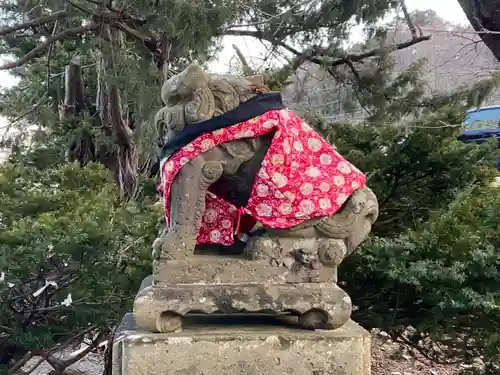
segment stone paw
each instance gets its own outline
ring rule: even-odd
[[[298,323],[300,327],[309,330],[321,329],[328,330],[334,329],[330,321],[330,315],[326,311],[319,309],[314,308],[298,316]]]
[[[156,328],[159,333],[165,333],[174,332],[182,329],[182,316],[176,313],[170,311],[166,311],[158,315],[156,322]]]

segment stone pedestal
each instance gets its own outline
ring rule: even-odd
[[[278,314],[294,313],[301,321],[308,318],[307,312],[312,311],[317,314],[313,320],[317,328],[332,329],[339,328],[349,320],[352,309],[352,303],[350,297],[336,283],[264,284],[207,284],[203,282],[195,284],[176,284],[159,287],[155,286],[150,278],[144,281],[134,303],[134,312],[138,326],[152,332],[167,332],[181,328],[181,317],[193,312],[206,314],[219,313],[264,312]],[[323,325],[315,320],[324,320]],[[308,326],[305,322],[302,326]]]
[[[182,328],[181,317],[194,312],[207,314],[218,313],[257,313],[262,312],[278,314],[291,313],[300,317],[299,323],[305,328],[335,329],[342,326],[350,317],[352,309],[351,299],[336,283],[336,264],[314,268],[307,264],[295,267],[274,264],[267,258],[252,260],[242,255],[238,256],[218,255],[194,255],[182,260],[160,259],[153,264],[154,274],[144,281],[134,303],[134,312],[137,324],[142,329],[154,332],[170,332]],[[270,250],[277,251],[278,247],[266,244]]]
[[[200,321],[203,317],[191,319],[197,324],[184,323],[182,332],[166,333],[152,333],[139,330],[132,314],[127,314],[116,333],[113,348],[113,375],[276,375],[280,374],[295,375],[370,375],[370,337],[368,332],[350,320],[340,328],[332,331],[309,331],[264,324],[268,318],[264,316],[257,318],[253,325],[248,319],[239,322],[237,317],[221,317],[224,325]]]

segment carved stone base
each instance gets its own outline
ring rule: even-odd
[[[250,260],[243,255],[223,256],[217,255],[195,255],[183,260],[162,260],[154,263],[154,285],[158,287],[175,284],[196,284],[200,283],[207,284],[257,284],[270,283],[275,284],[298,283],[333,283],[337,281],[337,267],[333,265],[327,267],[322,265],[317,269],[313,269],[308,265],[299,266],[298,263],[289,268],[270,259]]]
[[[314,332],[271,326],[254,326],[248,325],[217,327],[206,325],[196,328],[189,328],[182,332],[155,334],[139,330],[134,321],[132,314],[127,314],[114,336],[112,375],[153,375],[157,374],[210,375],[274,375],[278,374],[305,375],[333,374],[338,375],[370,375],[370,334],[352,321],[348,321],[343,327],[333,331]]]
[[[289,314],[297,316],[299,325],[307,329],[336,329],[346,323],[350,317],[352,309],[351,298],[339,287],[333,283],[270,284],[210,284],[166,285],[162,287],[152,286],[152,279],[148,278],[144,282],[134,302],[134,313],[139,328],[154,332],[171,332],[182,328],[182,317],[189,313],[207,314],[218,313],[256,313]]]

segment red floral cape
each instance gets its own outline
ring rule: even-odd
[[[287,109],[270,111],[253,119],[211,132],[203,134],[192,142],[185,146],[162,162],[162,179],[160,186],[163,192],[165,217],[168,225],[170,219],[170,189],[175,177],[184,164],[206,151],[225,142],[262,135],[269,132],[275,131],[272,142],[254,182],[250,198],[245,207],[238,208],[209,191],[207,195],[205,211],[197,240],[198,244],[211,244],[232,245],[235,240],[234,235],[239,233],[242,216],[253,219],[249,229],[258,221],[269,228],[288,228],[300,224],[309,219],[329,216],[337,212],[353,192],[365,185],[366,179],[363,173],[345,159],[317,133],[293,112]]]

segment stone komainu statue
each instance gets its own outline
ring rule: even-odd
[[[352,305],[349,296],[336,285],[336,266],[365,239],[378,215],[378,204],[374,193],[365,185],[366,177],[293,112],[284,107],[279,93],[266,92],[258,77],[242,77],[208,74],[196,63],[164,83],[161,94],[165,105],[156,115],[156,123],[163,139],[160,189],[163,195],[165,211],[165,228],[154,246],[155,267],[153,284],[138,295],[135,305],[136,320],[144,328],[164,332],[180,328],[181,316],[189,312],[263,312],[286,313],[298,316],[298,323],[305,328],[335,328],[344,324],[350,317]],[[210,249],[218,249],[218,255],[211,255]]]

